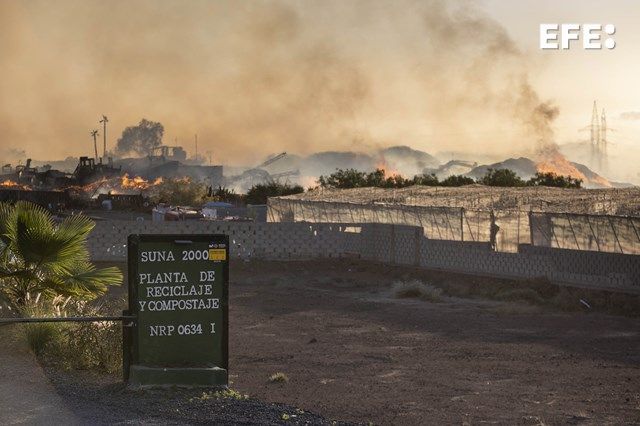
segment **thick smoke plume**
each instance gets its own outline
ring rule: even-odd
[[[238,164],[254,163],[268,154],[283,151],[305,154],[327,150],[347,150],[372,152],[389,145],[407,145],[430,152],[449,150],[475,152],[480,145],[484,152],[499,155],[528,153],[542,145],[552,144],[551,123],[558,110],[540,101],[528,82],[527,73],[531,65],[499,24],[486,17],[474,2],[434,0],[367,1],[188,1],[147,0],[137,1],[62,0],[53,4],[43,0],[0,2],[0,142],[3,147],[23,147],[34,159],[89,154],[93,146],[88,131],[96,127],[101,114],[109,115],[109,140],[112,148],[125,127],[136,124],[143,117],[150,117],[165,125],[165,137],[192,150],[193,134],[198,133],[201,152],[212,151],[215,162]]]

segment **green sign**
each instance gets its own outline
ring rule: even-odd
[[[134,385],[227,385],[228,351],[228,237],[223,235],[130,235],[128,241],[129,271],[129,314],[136,317],[135,325],[130,334],[131,343],[129,353],[125,357],[129,359],[129,382]]]

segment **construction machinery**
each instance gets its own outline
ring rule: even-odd
[[[76,185],[85,185],[87,184],[103,178],[109,178],[121,175],[121,168],[113,166],[111,159],[110,158],[108,164],[104,164],[100,160],[97,164],[94,159],[84,156],[79,158],[79,162],[75,170],[72,175],[72,179]]]

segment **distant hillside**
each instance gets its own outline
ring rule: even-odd
[[[527,180],[534,176],[538,169],[537,163],[530,159],[525,157],[511,158],[500,162],[487,165],[481,165],[471,170],[467,175],[476,179],[484,176],[489,168],[496,169],[510,169],[517,173],[523,179]],[[628,184],[611,182],[582,164],[573,162],[568,162],[576,169],[585,176],[583,185],[588,188],[628,187]]]
[[[388,172],[398,172],[406,176],[412,176],[416,174],[421,174],[426,167],[437,167],[439,163],[435,157],[425,152],[413,149],[407,146],[392,146],[369,154],[350,151],[329,151],[316,153],[300,158],[297,167],[299,167],[302,175],[316,176],[331,173],[338,169],[344,169],[353,168],[364,171],[372,171],[379,167],[385,168]]]
[[[481,165],[471,170],[467,175],[476,179],[480,178],[486,174],[489,169],[511,169],[523,179],[529,179],[534,176],[537,171],[536,163],[531,159],[524,157],[518,158],[510,158],[501,162],[485,165]]]
[[[423,171],[424,174],[435,174],[439,179],[443,180],[452,175],[466,175],[479,165],[478,163],[469,161],[459,160],[451,160],[444,164],[434,168],[425,168]]]
[[[393,168],[399,170],[405,174],[410,175],[420,174],[426,168],[439,167],[439,161],[433,156],[423,151],[416,150],[406,146],[395,146],[381,150],[380,154],[383,158],[385,162]]]

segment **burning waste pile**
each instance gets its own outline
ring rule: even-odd
[[[0,189],[7,189],[26,190],[31,190],[31,187],[28,185],[24,185],[9,179],[5,180],[0,182]]]
[[[180,205],[196,205],[201,204],[207,193],[207,187],[202,183],[197,182],[188,177],[146,179],[140,176],[131,176],[126,173],[120,176],[110,177],[104,176],[86,184],[81,185],[70,182],[51,188],[31,183],[22,183],[12,179],[7,179],[0,181],[0,201],[15,201],[23,199],[47,206],[52,205],[63,205],[67,207],[73,206],[79,208],[103,208],[105,200],[110,200],[116,205],[126,208],[140,209],[162,202]]]
[[[178,204],[191,204],[198,203],[206,193],[205,185],[191,180],[189,177],[175,178],[166,178],[146,179],[140,176],[130,176],[126,173],[120,177],[110,178],[104,178],[92,183],[82,186],[71,187],[66,190],[72,192],[75,198],[83,200],[87,203],[95,203],[96,200],[100,202],[106,199],[117,198],[124,199],[128,196],[131,200],[135,196],[146,204],[152,203],[167,202]]]
[[[82,187],[80,188],[86,193],[92,193],[91,198],[94,198],[98,194],[138,194],[149,190],[163,183],[163,178],[161,177],[157,178],[153,181],[145,179],[139,176],[130,177],[126,172],[123,176],[112,178],[105,178]]]

